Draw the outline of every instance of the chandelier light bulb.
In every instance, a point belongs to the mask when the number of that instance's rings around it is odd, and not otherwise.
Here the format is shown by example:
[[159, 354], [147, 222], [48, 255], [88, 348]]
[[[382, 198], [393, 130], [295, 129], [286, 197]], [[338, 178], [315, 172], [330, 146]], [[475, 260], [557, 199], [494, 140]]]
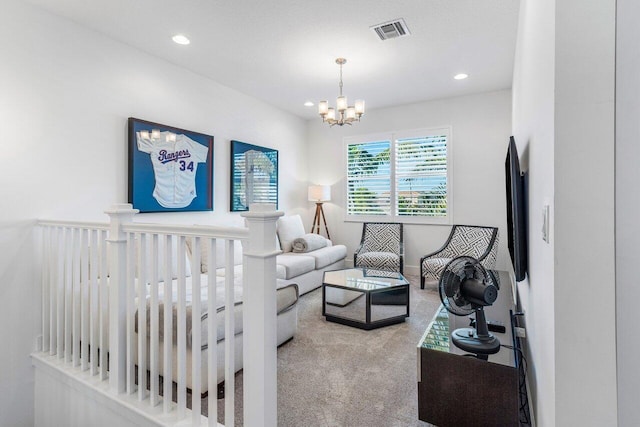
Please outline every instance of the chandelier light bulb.
[[330, 120], [335, 120], [336, 116], [335, 113], [335, 109], [331, 107], [332, 108], [328, 108], [327, 116], [327, 120], [332, 121]]
[[318, 110], [320, 115], [326, 115], [328, 111], [328, 101], [320, 101], [318, 105]]
[[356, 114], [361, 115], [363, 115], [365, 111], [365, 101], [363, 100], [356, 100], [354, 106]]
[[337, 99], [336, 103], [337, 105], [336, 107], [339, 112], [344, 112], [347, 108], [348, 105], [346, 96], [338, 96]]
[[355, 109], [353, 106], [349, 106], [346, 111], [346, 119], [349, 120], [355, 120], [356, 118], [356, 114]]

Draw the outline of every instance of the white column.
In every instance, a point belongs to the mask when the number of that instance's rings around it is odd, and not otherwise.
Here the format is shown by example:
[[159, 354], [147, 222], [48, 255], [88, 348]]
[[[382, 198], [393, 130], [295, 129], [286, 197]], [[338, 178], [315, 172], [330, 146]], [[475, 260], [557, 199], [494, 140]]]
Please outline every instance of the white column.
[[132, 222], [133, 216], [140, 211], [133, 209], [131, 204], [115, 204], [106, 212], [110, 217], [110, 232], [108, 240], [110, 255], [108, 272], [110, 272], [109, 291], [109, 388], [112, 393], [123, 393], [126, 389], [126, 253], [126, 234], [122, 229], [122, 225]]
[[243, 349], [244, 371], [244, 424], [253, 427], [275, 427], [277, 423], [277, 384], [276, 275], [276, 255], [280, 253], [275, 244], [276, 220], [284, 213], [275, 211], [275, 204], [252, 204], [248, 213], [243, 213], [250, 232], [249, 241], [243, 245]]

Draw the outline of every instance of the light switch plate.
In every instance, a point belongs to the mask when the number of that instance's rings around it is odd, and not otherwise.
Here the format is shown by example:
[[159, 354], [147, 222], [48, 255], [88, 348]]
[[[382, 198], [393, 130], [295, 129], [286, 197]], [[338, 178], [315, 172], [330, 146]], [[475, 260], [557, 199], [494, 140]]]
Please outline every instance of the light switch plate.
[[549, 238], [549, 205], [544, 205], [543, 210], [542, 234], [542, 236], [543, 240], [547, 243], [549, 243], [550, 239]]

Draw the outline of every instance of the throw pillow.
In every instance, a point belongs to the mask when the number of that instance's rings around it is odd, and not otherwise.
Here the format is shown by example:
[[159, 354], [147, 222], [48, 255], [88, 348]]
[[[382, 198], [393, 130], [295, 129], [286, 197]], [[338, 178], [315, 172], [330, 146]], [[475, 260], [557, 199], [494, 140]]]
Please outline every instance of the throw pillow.
[[283, 252], [292, 252], [292, 244], [295, 239], [305, 235], [304, 227], [300, 215], [292, 215], [290, 216], [284, 216], [279, 218], [277, 222], [277, 232]]

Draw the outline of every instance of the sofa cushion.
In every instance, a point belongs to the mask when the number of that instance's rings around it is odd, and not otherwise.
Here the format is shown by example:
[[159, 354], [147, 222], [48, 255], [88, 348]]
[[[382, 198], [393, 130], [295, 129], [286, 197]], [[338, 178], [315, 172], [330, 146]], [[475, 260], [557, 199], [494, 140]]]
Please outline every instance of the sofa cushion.
[[[276, 301], [277, 305], [277, 314], [286, 311], [297, 303], [299, 295], [298, 286], [295, 284], [288, 284], [281, 281], [277, 281]], [[217, 324], [217, 341], [219, 342], [225, 339], [225, 311], [224, 302], [218, 304], [216, 326]], [[234, 336], [243, 332], [243, 324], [242, 301], [237, 301], [234, 307]], [[208, 313], [202, 315], [201, 342], [203, 349], [208, 343], [208, 330], [206, 320]], [[219, 296], [218, 299], [224, 301], [224, 298]], [[188, 345], [191, 346], [191, 341], [189, 338]], [[242, 298], [242, 294], [240, 294], [240, 299]]]
[[280, 217], [277, 221], [277, 232], [283, 252], [291, 252], [293, 240], [294, 240], [305, 235], [304, 227], [300, 215], [293, 215], [287, 216]]
[[298, 254], [289, 253], [285, 254], [281, 254], [276, 257], [276, 261], [277, 265], [283, 266], [285, 270], [285, 277], [282, 279], [290, 279], [308, 272], [315, 269], [316, 261], [314, 257], [309, 254]]
[[[278, 280], [276, 293], [277, 315], [289, 309], [297, 303], [299, 294], [298, 285]], [[224, 278], [216, 277], [216, 325], [217, 329], [216, 333], [218, 342], [225, 338], [225, 292], [226, 284]], [[200, 319], [201, 329], [201, 347], [203, 351], [208, 345], [208, 289], [207, 285], [208, 277], [204, 274], [201, 279], [201, 314]], [[243, 325], [242, 300], [243, 296], [242, 277], [235, 277], [233, 289], [234, 293], [234, 306], [233, 310], [234, 324], [234, 336], [243, 332]], [[186, 313], [187, 347], [192, 348], [192, 323], [193, 319], [192, 312], [192, 278], [186, 278]], [[177, 306], [175, 302], [177, 298], [177, 280], [172, 282], [173, 318], [172, 342], [177, 343]], [[158, 287], [159, 307], [158, 311], [159, 323], [161, 326], [164, 321], [164, 283]], [[147, 336], [150, 336], [151, 324], [151, 315], [149, 307], [149, 300], [147, 296], [146, 325]], [[134, 331], [138, 333], [138, 312], [136, 311], [134, 321]], [[159, 327], [159, 339], [164, 341], [164, 328]]]
[[[234, 276], [237, 277], [242, 275], [243, 267], [242, 263], [239, 265], [235, 265], [234, 268]], [[226, 275], [226, 267], [216, 268], [216, 276], [219, 277], [225, 277]]]
[[[284, 265], [280, 265], [276, 264], [276, 279], [286, 279], [286, 269]], [[235, 265], [234, 268], [234, 277], [238, 277], [242, 275], [242, 271], [243, 265]], [[218, 268], [216, 271], [216, 277], [226, 277], [226, 268]]]
[[[226, 265], [226, 246], [227, 241], [224, 239], [216, 239], [215, 247], [216, 263], [216, 269], [223, 269]], [[201, 239], [201, 248], [200, 269], [202, 273], [208, 273], [208, 260], [209, 256], [208, 249], [209, 244], [207, 239]], [[242, 243], [238, 240], [234, 240], [233, 253], [234, 261], [234, 265], [241, 265], [243, 260]], [[193, 254], [193, 242], [191, 238], [186, 239], [187, 252], [190, 259]]]
[[347, 253], [346, 246], [342, 245], [335, 245], [326, 247], [310, 252], [306, 253], [305, 255], [315, 258], [315, 269], [320, 269], [325, 267], [336, 262], [345, 258]]

